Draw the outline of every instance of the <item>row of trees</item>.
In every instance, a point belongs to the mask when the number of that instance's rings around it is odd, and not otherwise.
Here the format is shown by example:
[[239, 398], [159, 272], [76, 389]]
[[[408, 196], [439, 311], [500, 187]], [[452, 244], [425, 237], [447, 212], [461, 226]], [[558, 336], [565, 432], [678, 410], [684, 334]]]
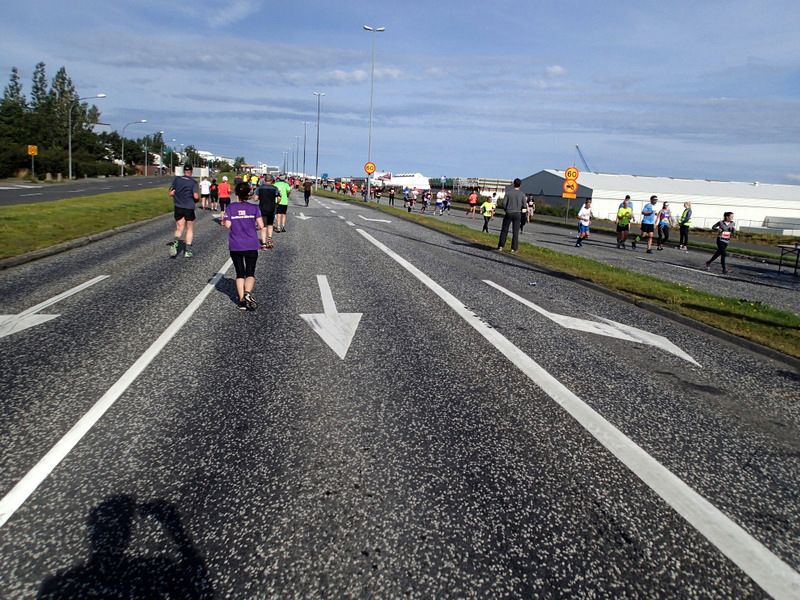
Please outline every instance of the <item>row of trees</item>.
[[[115, 131], [97, 132], [97, 126], [109, 126], [100, 121], [101, 114], [97, 107], [81, 100], [63, 66], [48, 85], [45, 64], [41, 62], [35, 67], [29, 99], [24, 95], [17, 67], [12, 68], [11, 76], [0, 103], [0, 178], [19, 176], [32, 166], [27, 146], [34, 145], [39, 149], [34, 161], [37, 174], [61, 173], [66, 177], [69, 171], [69, 131], [71, 110], [72, 166], [73, 176], [119, 175], [122, 154], [122, 137]], [[156, 164], [155, 157], [162, 155], [165, 165], [178, 165], [184, 159], [196, 166], [207, 166], [193, 146], [186, 147], [181, 155], [165, 144], [161, 132], [136, 139], [125, 139], [124, 156], [126, 173], [134, 172], [133, 165]], [[230, 165], [213, 165], [223, 168]]]

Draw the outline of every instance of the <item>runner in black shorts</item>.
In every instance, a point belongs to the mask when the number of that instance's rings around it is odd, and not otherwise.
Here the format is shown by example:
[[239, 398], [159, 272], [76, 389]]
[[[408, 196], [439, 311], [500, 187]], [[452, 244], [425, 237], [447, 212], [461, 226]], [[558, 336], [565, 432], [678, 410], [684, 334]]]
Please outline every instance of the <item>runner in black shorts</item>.
[[276, 209], [276, 199], [279, 194], [278, 188], [273, 184], [274, 178], [270, 175], [266, 175], [262, 184], [257, 189], [255, 194], [258, 200], [260, 211], [263, 219], [266, 224], [267, 234], [267, 239], [266, 244], [262, 244], [261, 249], [272, 248], [273, 246], [272, 235]]
[[174, 200], [174, 216], [176, 224], [173, 242], [170, 245], [169, 250], [170, 256], [175, 257], [178, 252], [180, 237], [186, 229], [184, 257], [188, 258], [192, 257], [193, 227], [195, 219], [195, 204], [199, 198], [199, 185], [192, 177], [193, 169], [192, 164], [185, 164], [182, 175], [174, 178], [169, 190], [169, 194]]

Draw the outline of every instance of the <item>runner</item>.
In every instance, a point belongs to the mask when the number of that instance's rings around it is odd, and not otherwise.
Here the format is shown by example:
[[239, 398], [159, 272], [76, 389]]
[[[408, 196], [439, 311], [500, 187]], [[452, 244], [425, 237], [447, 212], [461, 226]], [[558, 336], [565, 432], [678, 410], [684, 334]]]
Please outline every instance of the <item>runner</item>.
[[726, 268], [726, 258], [728, 245], [732, 235], [735, 231], [735, 224], [733, 221], [734, 212], [725, 212], [722, 220], [716, 223], [712, 226], [712, 230], [718, 231], [717, 242], [717, 251], [710, 260], [705, 263], [706, 270], [710, 270], [711, 263], [719, 256], [723, 273], [727, 274], [732, 271]]
[[647, 254], [653, 254], [652, 245], [657, 209], [656, 204], [658, 200], [657, 196], [653, 195], [648, 203], [644, 205], [642, 210], [641, 233], [641, 238], [639, 235], [632, 243], [632, 248], [635, 252], [637, 246], [637, 242], [643, 237], [647, 237]]
[[278, 181], [274, 185], [279, 189], [280, 197], [276, 209], [276, 223], [275, 232], [286, 232], [285, 225], [287, 215], [289, 196], [291, 189], [290, 185], [280, 176]]
[[477, 193], [474, 189], [468, 197], [469, 208], [468, 212], [464, 214], [467, 216], [472, 215], [471, 218], [474, 219], [475, 217], [475, 213], [477, 206], [477, 200], [478, 198]]
[[219, 211], [219, 186], [215, 177], [211, 182], [211, 184], [209, 189], [210, 193], [210, 197], [211, 209]]
[[169, 256], [177, 257], [180, 238], [186, 230], [185, 241], [184, 258], [191, 258], [193, 254], [192, 248], [193, 236], [193, 226], [196, 218], [195, 211], [195, 204], [199, 199], [199, 186], [192, 176], [193, 168], [191, 164], [186, 164], [183, 169], [183, 175], [174, 178], [169, 190], [169, 195], [173, 198], [174, 206], [174, 217], [176, 225], [174, 235], [174, 240], [169, 247]]
[[582, 242], [590, 236], [590, 228], [592, 215], [591, 208], [591, 199], [587, 199], [584, 206], [582, 207], [578, 213], [579, 227], [579, 233], [578, 240], [575, 246], [579, 248], [582, 247]]
[[615, 222], [616, 224], [617, 238], [617, 248], [624, 249], [626, 248], [625, 243], [629, 235], [630, 223], [632, 219], [633, 212], [630, 203], [629, 196], [626, 197], [618, 211]]
[[279, 189], [273, 184], [274, 178], [270, 175], [266, 175], [263, 182], [256, 191], [259, 206], [262, 217], [266, 223], [266, 243], [261, 245], [262, 250], [273, 247], [272, 235], [276, 209], [276, 199], [279, 194]]
[[311, 180], [305, 179], [303, 186], [305, 206], [308, 207], [309, 205], [310, 198], [312, 191], [312, 185]]
[[229, 204], [222, 218], [223, 225], [229, 229], [229, 251], [235, 267], [236, 275], [235, 284], [239, 301], [238, 308], [242, 310], [255, 310], [258, 305], [252, 294], [254, 285], [256, 264], [258, 259], [259, 237], [257, 230], [261, 230], [261, 246], [265, 244], [264, 236], [265, 229], [259, 206], [247, 202], [251, 192], [249, 184], [242, 182], [236, 186], [237, 202]]
[[224, 212], [231, 199], [230, 195], [231, 189], [228, 180], [228, 176], [223, 176], [222, 181], [219, 185], [219, 189], [220, 211]]
[[673, 223], [673, 218], [668, 202], [665, 201], [662, 206], [657, 218], [658, 226], [657, 250], [663, 250], [663, 244], [668, 242], [669, 238], [669, 228]]
[[211, 184], [207, 177], [203, 177], [200, 183], [201, 207], [202, 210], [210, 210], [209, 200], [210, 196], [210, 188]]
[[394, 187], [390, 187], [388, 193], [388, 203], [391, 207], [395, 205], [395, 189]]
[[484, 219], [484, 224], [481, 232], [489, 233], [488, 225], [494, 213], [495, 207], [491, 200], [487, 198], [480, 207], [481, 212]]
[[446, 193], [444, 189], [440, 189], [436, 196], [436, 200], [434, 212], [434, 216], [437, 216], [437, 210], [439, 215], [443, 215], [445, 198], [446, 198]]

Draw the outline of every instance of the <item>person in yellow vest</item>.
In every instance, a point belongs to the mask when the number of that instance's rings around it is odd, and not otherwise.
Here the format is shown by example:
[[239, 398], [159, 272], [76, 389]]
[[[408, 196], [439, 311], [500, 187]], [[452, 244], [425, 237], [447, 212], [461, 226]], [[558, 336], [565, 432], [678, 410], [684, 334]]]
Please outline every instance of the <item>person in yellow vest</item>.
[[495, 208], [495, 204], [491, 200], [487, 198], [480, 207], [481, 213], [484, 219], [484, 224], [481, 232], [485, 232], [489, 233], [488, 225], [490, 221], [494, 214]]
[[691, 206], [691, 202], [684, 202], [684, 209], [678, 221], [680, 229], [679, 249], [686, 250], [688, 251], [688, 236], [691, 225], [692, 210]]
[[630, 224], [633, 217], [633, 211], [630, 205], [630, 196], [626, 196], [622, 204], [619, 208], [615, 222], [616, 223], [617, 239], [617, 248], [624, 249], [626, 248], [625, 243], [628, 237], [629, 233]]

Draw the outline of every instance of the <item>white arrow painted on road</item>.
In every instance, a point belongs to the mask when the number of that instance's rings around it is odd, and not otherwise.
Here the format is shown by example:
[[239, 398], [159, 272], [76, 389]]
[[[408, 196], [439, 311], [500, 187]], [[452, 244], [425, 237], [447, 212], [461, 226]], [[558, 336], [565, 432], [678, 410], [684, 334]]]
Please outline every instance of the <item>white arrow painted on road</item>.
[[594, 315], [604, 323], [552, 313], [489, 280], [484, 280], [484, 282], [534, 310], [563, 327], [596, 334], [632, 342], [655, 346], [673, 354], [697, 366], [702, 366], [689, 355], [666, 338], [634, 327], [616, 322]]
[[110, 276], [103, 275], [86, 282], [16, 315], [0, 315], [0, 338], [16, 333], [28, 328], [36, 326], [56, 318], [61, 315], [42, 315], [36, 314], [40, 311], [109, 277]]
[[304, 215], [303, 211], [302, 213], [301, 211], [298, 216], [296, 218], [303, 220], [306, 220], [312, 218], [312, 217]]
[[368, 221], [386, 223], [391, 223], [391, 221], [390, 220], [378, 219], [373, 219], [365, 217], [362, 215], [357, 215], [362, 219]]
[[317, 276], [323, 303], [323, 314], [304, 314], [300, 315], [311, 327], [336, 353], [340, 358], [344, 359], [351, 343], [363, 313], [338, 313], [333, 298], [326, 275]]

